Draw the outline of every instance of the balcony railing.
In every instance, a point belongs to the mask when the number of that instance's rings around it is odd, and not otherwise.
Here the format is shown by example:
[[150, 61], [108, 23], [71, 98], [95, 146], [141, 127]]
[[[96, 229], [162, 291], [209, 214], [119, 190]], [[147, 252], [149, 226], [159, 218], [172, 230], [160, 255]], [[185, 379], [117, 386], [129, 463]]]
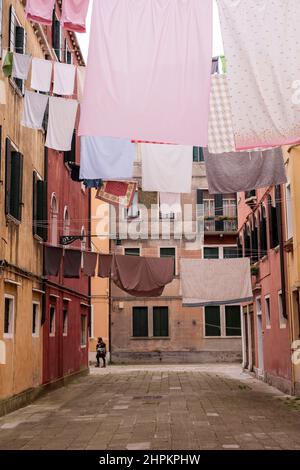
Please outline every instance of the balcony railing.
[[229, 233], [236, 232], [237, 230], [237, 217], [217, 216], [211, 217], [213, 216], [205, 216], [204, 219], [204, 231], [207, 233], [213, 232], [217, 232], [221, 233], [222, 232]]

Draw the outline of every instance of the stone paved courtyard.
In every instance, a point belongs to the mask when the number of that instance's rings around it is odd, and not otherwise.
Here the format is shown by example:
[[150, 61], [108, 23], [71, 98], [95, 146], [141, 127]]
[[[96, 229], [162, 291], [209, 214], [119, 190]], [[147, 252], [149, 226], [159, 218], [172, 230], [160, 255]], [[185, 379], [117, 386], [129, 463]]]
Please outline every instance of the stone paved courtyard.
[[33, 404], [0, 419], [0, 449], [116, 449], [141, 450], [204, 449], [300, 449], [300, 401], [291, 398], [241, 372], [240, 365], [195, 365], [191, 366], [112, 366], [105, 369], [92, 369], [89, 376], [78, 379], [68, 386], [49, 393]]

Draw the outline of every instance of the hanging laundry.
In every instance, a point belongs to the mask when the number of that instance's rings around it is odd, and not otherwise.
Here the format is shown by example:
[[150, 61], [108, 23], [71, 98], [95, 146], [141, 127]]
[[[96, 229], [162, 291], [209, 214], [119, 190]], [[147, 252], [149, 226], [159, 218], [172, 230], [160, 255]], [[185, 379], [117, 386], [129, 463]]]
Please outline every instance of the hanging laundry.
[[211, 153], [218, 153], [231, 152], [235, 151], [235, 146], [231, 110], [230, 100], [227, 79], [227, 75], [217, 74], [211, 77], [210, 111], [209, 116], [208, 141], [208, 148]]
[[103, 0], [93, 2], [92, 20], [86, 83], [86, 90], [83, 102], [79, 133], [85, 136], [105, 136], [134, 138], [138, 140], [207, 146], [208, 116], [212, 50], [212, 0], [167, 1], [155, 0]]
[[70, 96], [74, 94], [75, 79], [75, 75], [76, 69], [74, 65], [56, 62], [54, 64], [54, 82], [53, 93], [57, 95]]
[[217, 56], [218, 57], [213, 57], [212, 62], [212, 68], [211, 73], [214, 74], [218, 74], [219, 72], [219, 57]]
[[221, 55], [220, 58], [222, 69], [222, 73], [225, 74], [227, 73], [227, 64], [225, 55]]
[[136, 189], [137, 185], [133, 182], [110, 181], [106, 181], [101, 188], [97, 192], [96, 198], [104, 201], [107, 203], [117, 206], [123, 206], [127, 208], [131, 206]]
[[45, 276], [57, 276], [59, 272], [62, 258], [63, 250], [62, 248], [53, 246], [45, 246], [44, 251]]
[[156, 192], [150, 192], [138, 191], [138, 202], [139, 204], [144, 206], [148, 209], [151, 209], [152, 206], [158, 204], [158, 193]]
[[22, 115], [21, 120], [21, 125], [28, 128], [35, 129], [43, 129], [43, 123], [44, 117], [48, 102], [49, 97], [46, 95], [27, 90], [25, 90], [24, 106]]
[[283, 184], [287, 182], [283, 157], [281, 148], [277, 148], [264, 151], [240, 152], [236, 152], [220, 154], [212, 154], [204, 150], [206, 171], [209, 193], [212, 194], [223, 194], [235, 192], [250, 191], [254, 189], [263, 188]]
[[98, 276], [101, 278], [105, 278], [110, 277], [111, 272], [112, 262], [113, 256], [109, 254], [101, 254], [99, 255], [98, 266]]
[[6, 86], [4, 80], [0, 80], [0, 105], [6, 105]]
[[31, 88], [41, 92], [49, 92], [50, 90], [52, 74], [52, 61], [44, 60], [45, 59], [32, 58], [31, 84]]
[[74, 100], [49, 96], [49, 113], [47, 135], [45, 146], [60, 151], [70, 151], [71, 149], [78, 105], [78, 101]]
[[250, 264], [250, 258], [237, 258], [233, 259], [181, 259], [180, 263], [181, 269], [181, 283], [183, 302], [183, 306], [190, 307], [242, 303], [251, 301], [253, 298], [251, 283]]
[[81, 136], [81, 171], [80, 176], [84, 179], [90, 179], [99, 178], [109, 180], [116, 180], [120, 179], [125, 180], [130, 180], [133, 176], [133, 166], [135, 155], [135, 146], [130, 140], [105, 137], [91, 137]]
[[84, 89], [86, 73], [86, 67], [84, 66], [77, 66], [77, 98], [79, 102], [81, 102], [83, 98]]
[[80, 250], [72, 249], [66, 249], [64, 253], [64, 277], [67, 278], [80, 278], [81, 264], [81, 258], [82, 254]]
[[278, 146], [300, 142], [300, 107], [297, 88], [300, 75], [300, 63], [298, 59], [300, 52], [300, 39], [298, 33], [300, 17], [300, 2], [296, 0], [272, 0], [270, 9], [270, 2], [265, 0], [232, 1], [224, 0], [218, 0], [222, 32], [228, 67], [228, 82], [231, 99], [232, 115], [236, 149], [241, 150], [258, 147]]
[[32, 59], [31, 55], [17, 53], [13, 53], [13, 62], [12, 77], [23, 80], [27, 80], [30, 67]]
[[83, 255], [83, 273], [88, 276], [94, 277], [95, 275], [96, 266], [98, 258], [98, 254], [93, 252], [84, 252]]
[[103, 185], [103, 180], [101, 179], [86, 179], [82, 180], [84, 185], [88, 188], [93, 189], [97, 189], [102, 187]]
[[142, 166], [142, 187], [143, 191], [173, 192], [174, 193], [191, 193], [192, 176], [193, 148], [189, 146], [171, 145], [146, 144], [141, 144]]
[[31, 21], [40, 23], [46, 25], [51, 25], [52, 23], [54, 4], [55, 6], [55, 0], [26, 0], [26, 6], [25, 8], [26, 18]]
[[160, 193], [160, 212], [162, 215], [177, 214], [181, 213], [182, 209], [181, 206], [181, 194], [171, 193]]
[[11, 77], [12, 73], [13, 65], [13, 52], [10, 52], [8, 51], [2, 55], [4, 55], [4, 60], [3, 62], [2, 69], [4, 76], [8, 78]]
[[[105, 257], [104, 262], [101, 254], [99, 260], [101, 277], [106, 277], [102, 274], [110, 274], [111, 278], [118, 287], [129, 294], [136, 297], [156, 297], [161, 295], [166, 285], [173, 281], [174, 275], [174, 258], [158, 258], [131, 256], [115, 255], [110, 258]], [[111, 260], [111, 264], [109, 268], [109, 260]], [[102, 269], [100, 264], [103, 264]]]
[[80, 33], [86, 33], [86, 20], [89, 4], [89, 0], [63, 0], [62, 5], [62, 10], [61, 23], [64, 28], [70, 31], [74, 31]]

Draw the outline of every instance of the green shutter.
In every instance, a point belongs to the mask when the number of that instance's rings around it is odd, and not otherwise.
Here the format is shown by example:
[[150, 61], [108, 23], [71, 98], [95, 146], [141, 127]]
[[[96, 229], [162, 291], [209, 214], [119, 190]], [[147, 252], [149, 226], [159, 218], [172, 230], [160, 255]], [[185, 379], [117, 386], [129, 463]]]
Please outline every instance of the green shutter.
[[146, 307], [133, 307], [133, 336], [136, 337], [147, 337], [148, 335], [148, 308]]
[[11, 184], [11, 143], [9, 138], [6, 138], [6, 146], [5, 167], [5, 213], [8, 214], [10, 213], [10, 204]]
[[169, 322], [168, 307], [154, 307], [153, 310], [153, 336], [158, 337], [168, 337], [169, 335]]
[[48, 222], [47, 224], [48, 216], [47, 191], [47, 182], [41, 180], [37, 182], [37, 221], [38, 219], [37, 235], [41, 237], [43, 241], [47, 241], [48, 237]]
[[37, 233], [37, 226], [38, 222], [37, 211], [37, 174], [34, 170], [33, 175], [33, 194], [32, 217], [32, 227], [33, 235], [36, 235]]
[[225, 310], [226, 332], [226, 336], [241, 336], [241, 323], [240, 308], [241, 307], [232, 305], [230, 306], [225, 306]]
[[21, 221], [22, 216], [22, 194], [23, 186], [22, 188], [23, 182], [23, 157], [20, 153], [13, 151], [11, 154], [11, 179], [10, 202], [10, 209], [9, 213], [16, 219]]

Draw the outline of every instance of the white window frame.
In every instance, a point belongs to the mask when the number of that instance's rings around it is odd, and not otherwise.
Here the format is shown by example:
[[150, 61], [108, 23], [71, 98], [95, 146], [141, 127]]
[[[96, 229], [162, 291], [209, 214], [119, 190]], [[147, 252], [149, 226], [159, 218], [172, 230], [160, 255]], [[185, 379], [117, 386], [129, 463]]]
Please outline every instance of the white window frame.
[[[68, 328], [69, 324], [68, 326], [69, 314], [69, 309], [64, 307], [63, 306], [63, 311], [62, 309], [63, 315], [63, 326], [62, 324], [63, 328], [63, 336], [66, 337], [68, 336]], [[65, 324], [64, 318], [64, 314], [65, 310], [67, 313], [66, 318], [66, 322]], [[66, 325], [66, 329], [65, 327]]]
[[[139, 255], [138, 255], [139, 257], [142, 256], [142, 247], [140, 246], [125, 246], [123, 249], [123, 255], [126, 255], [126, 250], [129, 249], [138, 249], [139, 251]], [[132, 255], [127, 255], [130, 256], [134, 256]]]
[[283, 312], [283, 304], [282, 300], [283, 300], [282, 296], [283, 296], [282, 290], [278, 291], [277, 299], [278, 303], [278, 309], [279, 323], [280, 329], [285, 329], [287, 326], [287, 319], [284, 317]]
[[288, 240], [292, 239], [294, 234], [293, 219], [292, 195], [291, 190], [291, 185], [289, 181], [286, 185], [285, 197], [286, 201], [286, 222], [287, 238]]
[[[52, 304], [50, 304], [49, 309], [49, 336], [51, 337], [55, 337], [56, 335], [56, 312], [57, 310], [56, 305]], [[51, 313], [51, 308], [55, 309], [54, 310], [53, 325], [53, 330], [51, 333], [51, 318], [50, 311]]]
[[[35, 325], [35, 333], [32, 332], [32, 337], [37, 338], [40, 336], [40, 329], [41, 311], [41, 306], [40, 302], [36, 301], [33, 301], [32, 304], [32, 309], [34, 305], [36, 306], [36, 310]], [[32, 330], [33, 330], [33, 324], [32, 326]], [[33, 318], [32, 319], [33, 321]]]
[[[85, 349], [87, 346], [88, 339], [87, 338], [88, 334], [87, 327], [87, 315], [81, 313], [80, 322], [80, 343], [81, 349]], [[85, 343], [82, 343], [83, 336], [82, 325], [82, 321], [83, 317], [85, 321]]]
[[[14, 337], [15, 317], [15, 296], [10, 294], [4, 294], [4, 301], [5, 303], [5, 299], [9, 299], [10, 303], [9, 322], [9, 330], [7, 333], [3, 332], [3, 338], [6, 339], [11, 339]], [[4, 311], [4, 315], [3, 320], [5, 317], [5, 313]], [[5, 304], [4, 307], [5, 309]]]
[[203, 248], [203, 259], [204, 257], [204, 248], [218, 248], [219, 252], [218, 253], [218, 259], [224, 259], [224, 248], [236, 248], [237, 250], [237, 245], [204, 245]]
[[[264, 297], [265, 319], [266, 323], [266, 329], [271, 329], [271, 299], [269, 294]], [[268, 303], [267, 301], [268, 299]]]

